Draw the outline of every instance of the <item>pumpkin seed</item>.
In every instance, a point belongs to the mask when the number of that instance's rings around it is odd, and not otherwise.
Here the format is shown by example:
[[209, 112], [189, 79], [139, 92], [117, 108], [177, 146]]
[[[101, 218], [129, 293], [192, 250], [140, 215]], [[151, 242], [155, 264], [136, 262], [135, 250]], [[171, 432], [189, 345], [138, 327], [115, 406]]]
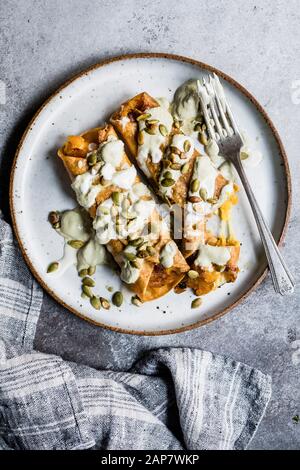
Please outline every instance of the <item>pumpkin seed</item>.
[[191, 191], [193, 192], [197, 192], [199, 190], [200, 184], [200, 182], [197, 178], [193, 180], [191, 184]]
[[133, 260], [129, 262], [132, 267], [138, 269], [140, 268], [140, 266], [137, 260]]
[[200, 196], [202, 199], [202, 200], [206, 201], [207, 199], [207, 192], [206, 188], [201, 188], [199, 192]]
[[171, 148], [172, 153], [177, 154], [175, 155], [180, 155], [181, 153], [181, 151], [176, 147], [172, 145], [170, 148]]
[[123, 255], [128, 261], [132, 261], [136, 259], [136, 255], [133, 253], [124, 251], [123, 254]]
[[240, 152], [240, 156], [241, 160], [247, 160], [245, 159], [249, 158], [249, 154], [246, 152], [242, 152], [244, 151]]
[[84, 246], [84, 242], [80, 240], [71, 240], [67, 242], [71, 247], [75, 249], [79, 249], [83, 247]]
[[136, 118], [136, 121], [139, 121], [137, 122], [142, 121], [147, 119], [152, 116], [150, 115], [152, 114], [147, 113], [143, 113], [145, 114], [142, 114]]
[[196, 132], [200, 132], [202, 129], [201, 123], [197, 123], [194, 127], [194, 131]]
[[166, 178], [162, 180], [161, 183], [162, 186], [167, 187], [173, 186], [175, 184], [175, 180], [174, 180], [171, 178]]
[[161, 124], [159, 126], [159, 130], [162, 136], [167, 136], [168, 132], [168, 131], [165, 125]]
[[144, 136], [143, 131], [139, 131], [138, 136], [138, 143], [139, 145], [143, 145], [144, 143]]
[[175, 122], [174, 120], [174, 126], [177, 130], [178, 129], [181, 127], [181, 122], [176, 120]]
[[133, 304], [138, 307], [140, 307], [142, 305], [142, 301], [140, 300], [138, 296], [132, 296], [131, 300], [132, 304]]
[[217, 203], [218, 199], [217, 201], [217, 198], [208, 198], [207, 201], [208, 203], [213, 204]]
[[155, 248], [149, 245], [150, 246], [147, 246], [146, 250], [149, 255], [149, 256], [153, 256], [157, 253], [156, 252]]
[[82, 289], [83, 293], [89, 297], [90, 299], [93, 295], [92, 291], [90, 287], [86, 285], [82, 285]]
[[205, 146], [209, 143], [208, 142], [207, 137], [205, 132], [201, 132], [200, 134], [199, 132], [199, 139], [201, 143]]
[[155, 135], [157, 132], [157, 126], [155, 125], [151, 125], [145, 128], [145, 132], [146, 132], [151, 135]]
[[189, 197], [189, 202], [195, 203], [200, 202], [202, 201], [200, 197], [196, 196], [193, 196]]
[[102, 297], [100, 297], [100, 301], [103, 308], [107, 310], [110, 309], [110, 302], [106, 299]]
[[82, 284], [90, 287], [94, 287], [95, 286], [95, 282], [92, 278], [88, 277], [84, 277], [82, 281]]
[[177, 171], [181, 170], [181, 165], [178, 163], [174, 163], [169, 167], [172, 169]]
[[85, 277], [88, 273], [88, 269], [81, 269], [79, 272], [79, 276], [81, 277]]
[[60, 222], [56, 222], [58, 223], [54, 223], [52, 226], [53, 228], [57, 230], [58, 229], [59, 229], [61, 225]]
[[190, 148], [191, 150], [191, 144], [189, 140], [185, 140], [184, 142], [183, 149], [184, 147], [184, 152], [187, 152], [185, 153], [189, 152]]
[[49, 214], [48, 219], [50, 223], [54, 226], [55, 224], [59, 223], [60, 219], [59, 213], [55, 211], [51, 211]]
[[93, 276], [91, 275], [95, 274], [96, 268], [96, 266], [90, 266], [88, 269], [87, 275], [88, 274], [89, 276]]
[[90, 300], [91, 305], [97, 310], [100, 310], [101, 306], [101, 303], [99, 297], [95, 296], [93, 296]]
[[147, 250], [145, 249], [141, 250], [137, 253], [137, 255], [140, 259], [141, 258], [147, 258], [149, 256]]
[[181, 168], [181, 173], [183, 174], [187, 174], [189, 170], [189, 163], [185, 163]]
[[159, 120], [157, 119], [148, 119], [146, 123], [146, 125], [158, 124], [159, 122]]
[[83, 291], [81, 294], [81, 298], [84, 299], [88, 299], [89, 298]]
[[58, 262], [54, 262], [52, 263], [48, 266], [47, 273], [50, 273], [55, 271], [59, 268], [59, 264]]
[[188, 273], [188, 277], [191, 279], [195, 279], [199, 277], [199, 273], [197, 271], [193, 270], [189, 270]]
[[122, 305], [123, 301], [123, 294], [119, 291], [118, 291], [114, 293], [112, 297], [112, 301], [115, 306], [120, 307]]
[[171, 179], [172, 177], [172, 173], [170, 171], [166, 171], [163, 175], [164, 178]]
[[191, 308], [195, 308], [199, 307], [202, 303], [202, 300], [199, 296], [199, 298], [194, 299], [191, 304]]
[[87, 159], [89, 166], [92, 166], [96, 164], [97, 162], [97, 157], [96, 153], [93, 153], [87, 157]]
[[140, 246], [144, 243], [144, 239], [141, 237], [138, 238], [134, 240], [131, 240], [129, 244], [135, 247], [139, 247]]
[[121, 200], [121, 196], [120, 192], [119, 192], [116, 191], [112, 193], [112, 199], [114, 203], [114, 204], [119, 205], [120, 205]]
[[169, 157], [172, 162], [172, 163], [176, 163], [178, 156], [177, 154], [173, 153], [171, 153]]
[[162, 163], [163, 163], [163, 168], [166, 169], [170, 167], [172, 163], [170, 160], [166, 159], [164, 159]]

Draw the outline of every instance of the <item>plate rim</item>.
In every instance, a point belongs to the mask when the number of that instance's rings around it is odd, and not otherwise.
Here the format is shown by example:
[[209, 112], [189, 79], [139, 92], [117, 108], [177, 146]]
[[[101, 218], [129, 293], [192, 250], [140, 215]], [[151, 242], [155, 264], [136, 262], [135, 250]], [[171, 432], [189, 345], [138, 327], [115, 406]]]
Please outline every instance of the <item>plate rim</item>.
[[26, 128], [17, 147], [13, 161], [11, 170], [9, 186], [9, 203], [12, 220], [13, 229], [24, 259], [29, 269], [42, 288], [58, 302], [62, 306], [78, 317], [90, 323], [108, 330], [120, 333], [141, 336], [160, 336], [186, 332], [208, 324], [218, 319], [233, 310], [247, 298], [262, 282], [265, 278], [268, 272], [268, 266], [263, 272], [246, 291], [237, 300], [227, 307], [217, 312], [210, 317], [199, 320], [191, 324], [172, 329], [152, 331], [126, 329], [108, 325], [88, 318], [74, 308], [66, 304], [46, 283], [41, 277], [34, 267], [29, 256], [24, 248], [18, 229], [16, 212], [14, 205], [14, 179], [18, 158], [24, 142], [31, 129], [33, 124], [43, 110], [54, 97], [73, 82], [95, 70], [115, 62], [134, 59], [164, 59], [187, 63], [210, 72], [214, 72], [236, 88], [253, 104], [265, 121], [272, 133], [279, 151], [283, 164], [286, 182], [287, 192], [287, 202], [285, 216], [282, 230], [277, 243], [280, 246], [285, 238], [291, 213], [292, 195], [291, 180], [291, 176], [286, 152], [278, 132], [269, 115], [252, 94], [242, 85], [224, 72], [208, 64], [189, 57], [170, 53], [152, 52], [143, 52], [139, 53], [131, 53], [113, 56], [95, 63], [72, 76], [53, 92], [43, 103], [35, 113]]

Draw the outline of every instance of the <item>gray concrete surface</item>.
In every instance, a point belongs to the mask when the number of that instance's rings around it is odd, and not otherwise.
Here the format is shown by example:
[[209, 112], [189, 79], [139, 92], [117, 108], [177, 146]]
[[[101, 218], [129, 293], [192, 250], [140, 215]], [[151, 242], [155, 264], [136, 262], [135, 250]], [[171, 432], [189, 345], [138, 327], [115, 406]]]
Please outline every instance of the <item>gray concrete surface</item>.
[[[294, 203], [290, 226], [283, 252], [299, 282], [299, 204], [300, 198], [299, 169], [299, 128], [300, 106], [292, 96], [293, 88], [300, 79], [300, 12], [298, 0], [210, 0], [188, 0], [171, 2], [167, 0], [135, 1], [41, 0], [0, 0], [0, 103], [3, 98], [3, 82], [6, 89], [6, 104], [0, 104], [0, 130], [1, 176], [0, 193], [1, 207], [8, 221], [8, 179], [11, 164], [18, 140], [34, 111], [55, 88], [71, 75], [99, 60], [122, 53], [140, 51], [163, 51], [191, 56], [216, 66], [234, 77], [251, 91], [267, 110], [279, 131], [287, 150], [294, 183]], [[127, 369], [145, 350], [162, 346], [191, 346], [229, 355], [238, 360], [259, 368], [273, 377], [273, 395], [265, 416], [251, 445], [251, 449], [295, 449], [300, 447], [300, 424], [294, 424], [291, 417], [300, 413], [299, 390], [300, 355], [295, 348], [300, 337], [299, 312], [299, 293], [289, 298], [275, 297], [269, 277], [246, 302], [217, 322], [188, 333], [154, 338], [126, 336], [91, 326], [67, 312], [57, 314], [54, 301], [45, 294], [44, 309], [38, 325], [36, 348], [59, 354], [66, 358], [101, 368]]]

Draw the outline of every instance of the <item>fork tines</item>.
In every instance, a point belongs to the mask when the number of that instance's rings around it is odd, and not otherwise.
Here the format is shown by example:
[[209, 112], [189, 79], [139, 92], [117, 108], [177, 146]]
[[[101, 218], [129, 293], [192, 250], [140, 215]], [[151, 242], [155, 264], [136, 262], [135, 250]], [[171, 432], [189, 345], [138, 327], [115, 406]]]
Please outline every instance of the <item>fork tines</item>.
[[213, 74], [208, 76], [208, 79], [202, 78], [202, 85], [198, 79], [197, 83], [199, 96], [202, 110], [208, 133], [211, 139], [218, 140], [235, 134], [239, 134], [238, 128], [234, 119], [232, 112], [228, 103], [222, 86], [217, 75]]

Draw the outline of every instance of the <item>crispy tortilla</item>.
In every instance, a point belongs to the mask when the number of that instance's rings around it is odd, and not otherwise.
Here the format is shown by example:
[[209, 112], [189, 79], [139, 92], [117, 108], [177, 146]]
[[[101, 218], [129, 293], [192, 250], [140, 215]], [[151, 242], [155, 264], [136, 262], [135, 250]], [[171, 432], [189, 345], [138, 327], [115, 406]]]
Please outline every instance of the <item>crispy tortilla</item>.
[[[169, 233], [163, 232], [159, 237], [154, 245], [157, 254], [143, 260], [140, 276], [137, 281], [129, 286], [139, 297], [143, 301], [148, 301], [159, 297], [165, 294], [175, 286], [182, 278], [189, 268], [179, 249], [177, 251], [172, 268], [168, 269], [163, 268], [159, 263], [159, 251], [171, 238]], [[111, 124], [104, 127], [91, 129], [78, 136], [74, 136], [75, 146], [70, 145], [70, 137], [67, 141], [58, 151], [58, 155], [62, 160], [72, 180], [78, 175], [83, 173], [89, 169], [86, 158], [88, 151], [88, 144], [94, 143], [98, 145], [106, 141], [110, 135], [117, 136]], [[96, 198], [96, 202], [89, 210], [91, 217], [95, 219], [97, 207], [100, 203], [109, 198], [114, 191], [124, 191], [113, 184], [103, 187]], [[120, 265], [120, 253], [127, 244], [127, 240], [111, 240], [107, 245], [107, 249]], [[125, 152], [124, 152], [122, 164], [126, 163], [132, 165]], [[161, 220], [156, 209], [150, 217], [157, 220]], [[136, 182], [140, 182], [140, 178], [137, 175]]]

